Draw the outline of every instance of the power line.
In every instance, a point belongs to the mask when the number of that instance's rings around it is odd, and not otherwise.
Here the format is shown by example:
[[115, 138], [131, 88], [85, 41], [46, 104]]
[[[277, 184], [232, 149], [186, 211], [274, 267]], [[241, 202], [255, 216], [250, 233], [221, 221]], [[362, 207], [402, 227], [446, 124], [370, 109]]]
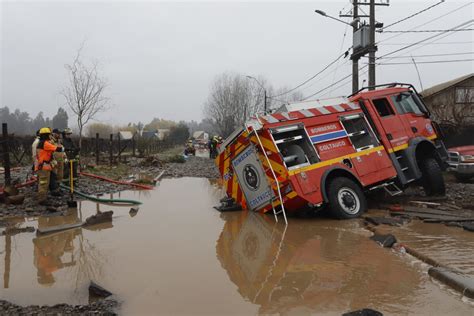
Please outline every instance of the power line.
[[[426, 61], [418, 61], [415, 63], [419, 64], [423, 64], [442, 63], [446, 63], [461, 62], [474, 61], [474, 59], [458, 59], [454, 60], [444, 60]], [[398, 62], [394, 63], [377, 63], [377, 65], [399, 65], [412, 64], [412, 62]]]
[[[435, 54], [416, 55], [409, 55], [411, 56], [406, 55], [402, 56], [398, 56], [388, 57], [387, 59], [406, 58], [410, 58], [414, 57], [418, 58], [429, 57], [450, 56], [463, 55], [469, 55], [474, 54], [474, 52], [462, 52], [460, 53], [453, 53]], [[381, 57], [380, 57], [379, 59], [386, 59]]]
[[309, 78], [300, 84], [293, 88], [285, 92], [276, 95], [270, 96], [273, 97], [278, 97], [287, 94], [296, 90], [302, 86], [309, 82], [315, 78], [320, 74], [326, 70], [338, 61], [341, 57], [349, 55], [348, 54], [348, 49], [347, 51], [338, 56], [338, 57], [321, 70], [314, 75]]
[[[460, 41], [458, 42], [445, 42], [431, 43], [427, 43], [426, 45], [430, 44], [431, 45], [448, 45], [463, 44], [474, 43], [474, 41]], [[408, 45], [412, 43], [385, 43], [384, 45], [390, 46], [391, 45], [395, 46], [398, 45]]]
[[452, 28], [441, 33], [430, 36], [417, 42], [412, 43], [408, 45], [395, 50], [385, 54], [382, 56], [378, 57], [378, 59], [391, 55], [395, 53], [409, 48], [415, 46], [432, 39], [446, 34], [451, 35], [453, 30], [472, 24], [474, 20], [472, 19], [468, 21], [460, 24], [459, 25]]
[[[396, 31], [383, 31], [385, 33], [429, 33], [442, 32], [451, 31], [449, 30], [398, 30]], [[474, 30], [473, 28], [466, 28], [468, 29], [464, 29], [450, 30], [454, 32], [465, 31], [470, 31]], [[381, 32], [383, 32], [382, 31], [378, 31]]]
[[[469, 2], [469, 3], [461, 5], [461, 6], [452, 10], [442, 14], [414, 27], [409, 30], [414, 30], [418, 28], [426, 25], [445, 17], [454, 13], [465, 8], [465, 7], [469, 6], [473, 4], [473, 2]], [[376, 43], [379, 44], [386, 41], [400, 36], [404, 34], [403, 33], [401, 34], [397, 34], [393, 36], [389, 37], [378, 42]]]
[[382, 28], [382, 30], [405, 21], [418, 15], [435, 7], [443, 3], [445, 1], [443, 0], [440, 1], [430, 6], [415, 13], [404, 18], [394, 22]]

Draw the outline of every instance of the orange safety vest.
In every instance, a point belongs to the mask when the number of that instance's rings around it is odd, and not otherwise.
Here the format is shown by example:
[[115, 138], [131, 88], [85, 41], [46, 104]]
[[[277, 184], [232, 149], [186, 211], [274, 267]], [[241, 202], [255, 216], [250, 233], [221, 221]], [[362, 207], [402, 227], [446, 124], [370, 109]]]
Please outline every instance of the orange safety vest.
[[37, 160], [38, 164], [35, 167], [36, 171], [39, 170], [52, 170], [51, 162], [52, 158], [52, 154], [57, 150], [57, 146], [53, 145], [50, 141], [46, 141], [42, 140], [38, 145], [37, 156]]

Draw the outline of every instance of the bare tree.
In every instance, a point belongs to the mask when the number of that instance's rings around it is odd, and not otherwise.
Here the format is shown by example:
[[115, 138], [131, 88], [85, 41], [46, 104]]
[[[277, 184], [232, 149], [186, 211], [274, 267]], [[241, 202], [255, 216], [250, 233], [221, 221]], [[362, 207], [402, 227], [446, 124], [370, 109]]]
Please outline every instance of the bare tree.
[[[264, 103], [264, 93], [262, 88], [253, 80], [249, 80], [243, 75], [232, 73], [224, 73], [216, 77], [211, 87], [209, 96], [204, 108], [204, 114], [207, 119], [212, 120], [217, 130], [221, 136], [226, 137], [234, 131], [237, 127], [242, 125], [248, 118], [258, 113], [263, 111]], [[258, 78], [259, 82], [265, 86], [268, 92], [271, 88], [266, 86], [266, 81], [262, 78]]]
[[76, 56], [72, 64], [65, 65], [69, 78], [69, 85], [63, 89], [62, 94], [65, 98], [67, 104], [72, 111], [77, 117], [77, 123], [79, 131], [79, 147], [81, 147], [82, 139], [82, 133], [84, 128], [90, 120], [94, 118], [98, 113], [106, 110], [108, 106], [109, 98], [104, 96], [104, 91], [107, 86], [106, 80], [100, 76], [97, 62], [92, 62], [89, 66], [82, 62], [81, 57], [82, 46], [78, 51]]

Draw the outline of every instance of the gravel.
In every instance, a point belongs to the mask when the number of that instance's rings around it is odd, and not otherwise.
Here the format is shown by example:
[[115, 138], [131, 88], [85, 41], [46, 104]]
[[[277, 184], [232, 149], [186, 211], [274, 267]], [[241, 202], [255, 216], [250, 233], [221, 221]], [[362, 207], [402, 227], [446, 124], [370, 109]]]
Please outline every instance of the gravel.
[[3, 315], [43, 315], [62, 315], [66, 314], [73, 315], [117, 315], [116, 310], [119, 305], [117, 301], [108, 299], [88, 304], [90, 305], [77, 305], [59, 304], [52, 306], [44, 306], [32, 305], [23, 307], [0, 299], [0, 314]]

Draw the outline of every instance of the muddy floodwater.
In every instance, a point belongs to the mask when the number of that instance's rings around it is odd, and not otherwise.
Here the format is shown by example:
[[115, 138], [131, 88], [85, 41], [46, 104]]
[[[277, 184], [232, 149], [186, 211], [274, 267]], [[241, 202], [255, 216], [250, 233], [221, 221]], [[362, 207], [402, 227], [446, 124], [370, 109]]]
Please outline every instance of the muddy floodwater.
[[[387, 315], [473, 315], [474, 304], [453, 291], [430, 279], [426, 272], [427, 267], [409, 256], [382, 248], [368, 238], [372, 234], [364, 229], [360, 220], [338, 221], [326, 218], [302, 219], [290, 218], [288, 227], [274, 221], [273, 217], [244, 212], [220, 213], [213, 209], [222, 195], [218, 185], [207, 179], [194, 178], [166, 179], [152, 192], [121, 192], [120, 198], [138, 199], [144, 202], [136, 215], [131, 216], [128, 208], [82, 202], [78, 210], [72, 210], [68, 216], [18, 219], [18, 227], [32, 226], [36, 228], [76, 222], [93, 214], [99, 209], [105, 211], [112, 209], [114, 213], [113, 222], [87, 228], [78, 228], [44, 236], [28, 233], [0, 237], [1, 298], [22, 305], [35, 304], [39, 305], [63, 303], [84, 304], [88, 301], [88, 284], [92, 279], [114, 293], [123, 302], [121, 312], [126, 315], [171, 314], [178, 315], [277, 314], [311, 314], [334, 315], [362, 308], [373, 308]], [[418, 237], [415, 223], [412, 233], [408, 227], [403, 236], [434, 253], [444, 248], [443, 258], [457, 263], [457, 267], [472, 273], [474, 269], [472, 253], [474, 238], [467, 233], [460, 238], [440, 238], [447, 232], [432, 231]]]

